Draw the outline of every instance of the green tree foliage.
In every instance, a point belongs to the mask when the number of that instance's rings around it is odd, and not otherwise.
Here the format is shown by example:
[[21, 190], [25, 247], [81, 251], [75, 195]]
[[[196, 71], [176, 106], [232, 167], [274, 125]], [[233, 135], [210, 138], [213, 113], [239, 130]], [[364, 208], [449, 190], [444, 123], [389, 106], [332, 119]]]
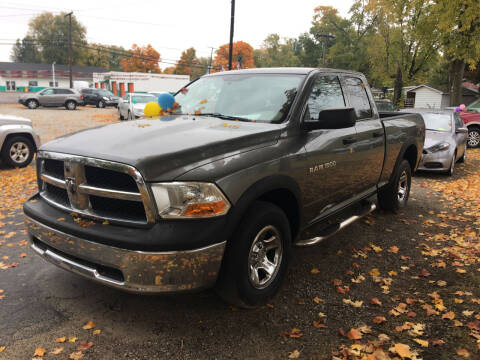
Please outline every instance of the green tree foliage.
[[295, 47], [296, 43], [294, 39], [285, 39], [282, 43], [278, 34], [270, 34], [264, 41], [262, 47], [254, 50], [254, 62], [256, 67], [293, 67], [302, 65], [298, 57], [295, 53]]
[[15, 44], [12, 48], [11, 59], [13, 62], [36, 63], [40, 61], [41, 59], [39, 52], [36, 45], [30, 37], [27, 36], [21, 40], [17, 39]]
[[93, 66], [104, 67], [112, 71], [122, 71], [122, 67], [120, 63], [125, 56], [127, 52], [123, 47], [117, 46], [113, 46], [91, 43], [85, 49], [84, 57], [82, 65], [89, 66]]

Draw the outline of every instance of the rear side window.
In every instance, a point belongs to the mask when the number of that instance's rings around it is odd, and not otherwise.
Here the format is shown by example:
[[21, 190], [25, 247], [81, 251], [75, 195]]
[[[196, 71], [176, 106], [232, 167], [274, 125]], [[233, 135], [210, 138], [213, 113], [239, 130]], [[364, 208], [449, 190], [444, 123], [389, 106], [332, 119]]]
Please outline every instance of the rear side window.
[[81, 90], [82, 94], [91, 94], [92, 92], [92, 90], [90, 89], [83, 89]]
[[66, 89], [55, 89], [55, 93], [58, 94], [72, 94], [74, 93], [70, 90]]
[[305, 120], [318, 120], [320, 111], [327, 108], [344, 107], [345, 103], [341, 86], [338, 77], [333, 75], [327, 76], [319, 76], [315, 81], [309, 98], [307, 101], [307, 112], [305, 115]]
[[358, 119], [368, 118], [372, 116], [372, 111], [371, 107], [366, 90], [365, 85], [360, 78], [352, 77], [345, 77], [346, 92], [347, 92], [350, 100], [351, 106], [354, 107]]

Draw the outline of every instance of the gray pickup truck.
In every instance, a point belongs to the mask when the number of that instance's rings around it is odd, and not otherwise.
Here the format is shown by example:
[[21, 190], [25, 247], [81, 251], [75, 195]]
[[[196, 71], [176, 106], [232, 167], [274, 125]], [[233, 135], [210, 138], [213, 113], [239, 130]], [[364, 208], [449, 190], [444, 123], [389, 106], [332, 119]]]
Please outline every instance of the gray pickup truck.
[[252, 307], [264, 303], [277, 292], [286, 273], [292, 245], [307, 246], [316, 244], [358, 218], [372, 211], [377, 206], [396, 212], [407, 204], [412, 176], [418, 164], [423, 148], [426, 127], [420, 114], [378, 113], [366, 80], [362, 74], [332, 69], [283, 68], [241, 70], [207, 75], [191, 83], [176, 94], [177, 112], [173, 115], [112, 124], [80, 132], [54, 140], [42, 146], [38, 154], [37, 164], [39, 192], [23, 205], [32, 248], [44, 258], [62, 268], [117, 288], [140, 293], [176, 292], [212, 287], [227, 301], [243, 307]]

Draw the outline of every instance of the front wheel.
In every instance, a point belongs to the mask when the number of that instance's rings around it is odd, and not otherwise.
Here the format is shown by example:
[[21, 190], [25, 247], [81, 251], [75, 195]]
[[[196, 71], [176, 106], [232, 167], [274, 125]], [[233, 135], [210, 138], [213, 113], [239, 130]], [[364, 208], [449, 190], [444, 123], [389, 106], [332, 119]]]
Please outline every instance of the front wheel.
[[65, 106], [67, 110], [75, 110], [76, 108], [76, 102], [71, 100], [66, 102]]
[[97, 107], [100, 108], [105, 108], [105, 102], [101, 100], [97, 103]]
[[125, 119], [123, 115], [121, 113], [120, 108], [118, 111], [119, 120], [124, 120]]
[[454, 153], [454, 154], [451, 161], [450, 167], [448, 171], [445, 173], [449, 176], [453, 176], [454, 174], [455, 165], [456, 161], [456, 153]]
[[30, 109], [36, 109], [39, 105], [38, 101], [33, 99], [31, 99], [27, 101], [27, 107]]
[[5, 163], [12, 167], [25, 167], [30, 164], [33, 158], [35, 149], [33, 144], [31, 140], [25, 137], [21, 136], [16, 136], [7, 140], [4, 144], [2, 152], [2, 158]]
[[216, 288], [217, 292], [225, 301], [244, 308], [252, 308], [266, 303], [280, 288], [288, 266], [291, 244], [291, 233], [288, 219], [280, 208], [268, 202], [256, 201], [246, 213], [232, 238], [228, 241], [218, 282]]
[[408, 201], [411, 184], [411, 168], [409, 162], [406, 160], [402, 160], [395, 172], [393, 180], [383, 188], [378, 191], [378, 197], [380, 208], [397, 213], [401, 209], [405, 207]]
[[476, 127], [471, 127], [468, 129], [468, 133], [467, 146], [470, 148], [476, 148], [480, 146], [480, 128]]

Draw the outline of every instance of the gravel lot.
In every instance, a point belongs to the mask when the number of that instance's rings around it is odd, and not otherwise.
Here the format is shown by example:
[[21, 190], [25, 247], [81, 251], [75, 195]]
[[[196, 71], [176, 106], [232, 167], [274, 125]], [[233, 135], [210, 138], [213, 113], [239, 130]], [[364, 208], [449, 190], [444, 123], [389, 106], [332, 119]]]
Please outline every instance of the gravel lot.
[[24, 93], [16, 92], [0, 92], [0, 104], [16, 104], [18, 101], [19, 96], [20, 96]]
[[[332, 238], [312, 248], [294, 248], [290, 270], [283, 288], [267, 307], [246, 311], [224, 304], [212, 291], [170, 296], [139, 296], [104, 287], [59, 269], [36, 256], [27, 246], [20, 203], [35, 190], [34, 167], [23, 169], [0, 169], [0, 347], [0, 359], [31, 359], [37, 347], [46, 348], [45, 359], [67, 359], [83, 341], [93, 342], [88, 350], [82, 350], [83, 359], [264, 359], [332, 359], [332, 352], [340, 359], [354, 359], [349, 350], [361, 353], [362, 349], [381, 348], [393, 358], [389, 348], [398, 343], [406, 344], [423, 359], [457, 359], [459, 349], [468, 350], [472, 359], [480, 358], [475, 338], [470, 335], [480, 314], [480, 273], [475, 265], [479, 254], [479, 228], [480, 150], [469, 151], [467, 164], [459, 164], [454, 178], [437, 175], [420, 174], [413, 179], [411, 199], [407, 208], [398, 215], [378, 211], [355, 223]], [[18, 106], [0, 105], [0, 112], [9, 112], [32, 119], [36, 129], [45, 140], [69, 132], [115, 120], [115, 111], [86, 108], [71, 112], [60, 109], [28, 110]], [[412, 335], [397, 328], [408, 323], [425, 325], [422, 335]], [[362, 339], [354, 341], [342, 334], [367, 324]], [[440, 302], [446, 308], [429, 315], [423, 307], [434, 300], [436, 309]], [[406, 303], [409, 312], [395, 314], [390, 310]], [[93, 330], [82, 329], [88, 320], [97, 324]], [[431, 341], [427, 347], [420, 346], [413, 338]], [[442, 316], [452, 310], [458, 323]], [[364, 301], [359, 307], [352, 306], [347, 300]], [[469, 244], [456, 248], [460, 236]], [[52, 350], [64, 347], [60, 355], [53, 355]], [[378, 316], [386, 317], [384, 322], [371, 321]], [[379, 334], [387, 335], [390, 340], [379, 340]], [[381, 303], [369, 303], [375, 297]]]

